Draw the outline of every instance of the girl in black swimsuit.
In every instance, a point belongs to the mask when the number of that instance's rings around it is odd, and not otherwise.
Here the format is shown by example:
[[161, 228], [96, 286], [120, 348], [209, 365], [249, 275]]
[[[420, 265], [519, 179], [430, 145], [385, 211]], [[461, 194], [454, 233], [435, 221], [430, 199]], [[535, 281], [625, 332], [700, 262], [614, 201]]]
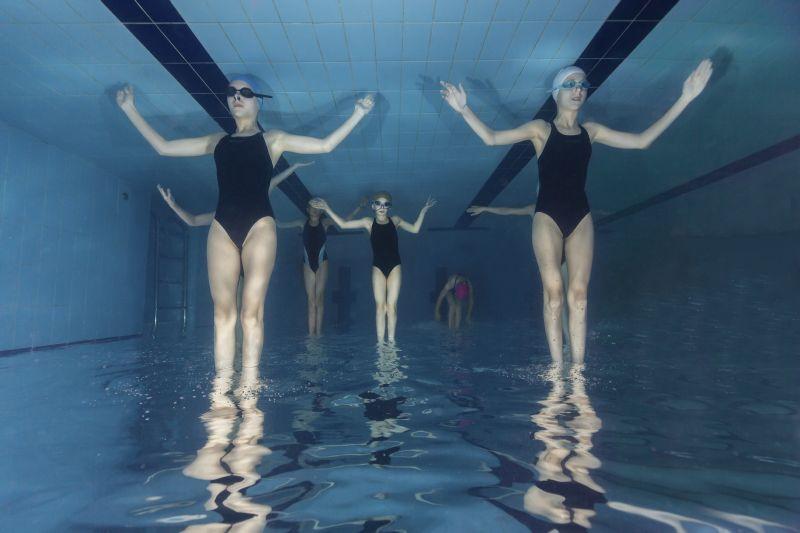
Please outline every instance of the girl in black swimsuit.
[[685, 81], [680, 98], [665, 114], [644, 132], [637, 134], [619, 132], [597, 123], [578, 123], [578, 113], [588, 95], [589, 83], [584, 72], [576, 66], [565, 68], [556, 75], [552, 87], [552, 95], [557, 105], [557, 115], [552, 121], [534, 120], [512, 130], [494, 131], [481, 122], [468, 106], [464, 88], [443, 81], [441, 95], [487, 145], [507, 145], [525, 141], [532, 142], [538, 158], [540, 188], [533, 225], [533, 243], [543, 285], [545, 327], [551, 356], [559, 361], [563, 354], [562, 320], [563, 298], [563, 283], [560, 272], [561, 254], [565, 253], [569, 278], [567, 296], [570, 344], [574, 363], [582, 363], [585, 352], [587, 291], [593, 256], [593, 224], [584, 189], [588, 164], [591, 154], [591, 143], [596, 142], [617, 148], [644, 149], [657, 139], [661, 134], [704, 89], [712, 72], [711, 62], [704, 59]]
[[324, 139], [294, 135], [278, 130], [262, 131], [257, 119], [262, 99], [269, 96], [257, 93], [254, 80], [235, 79], [226, 87], [227, 106], [236, 124], [236, 133], [229, 135], [221, 132], [200, 137], [168, 141], [156, 132], [135, 109], [132, 87], [128, 86], [117, 92], [117, 103], [137, 129], [159, 154], [178, 157], [199, 156], [213, 154], [217, 168], [219, 196], [215, 217], [210, 226], [207, 248], [209, 283], [214, 304], [215, 362], [217, 369], [233, 368], [237, 311], [236, 297], [240, 271], [243, 271], [242, 305], [239, 315], [243, 331], [242, 364], [244, 368], [258, 365], [263, 345], [263, 307], [267, 289], [274, 265], [276, 250], [275, 220], [266, 194], [275, 164], [285, 152], [309, 154], [330, 152], [351, 132], [356, 125], [373, 107], [372, 95], [357, 101], [352, 115], [338, 128]]
[[[323, 218], [321, 210], [313, 207], [309, 204], [307, 208], [308, 217], [285, 223], [277, 222], [278, 228], [301, 228], [304, 252], [303, 264], [304, 282], [308, 305], [308, 327], [309, 335], [321, 335], [324, 310], [324, 297], [328, 274], [327, 235], [327, 230], [334, 223], [328, 218]], [[349, 220], [368, 204], [365, 198], [345, 220]]]
[[364, 229], [369, 232], [373, 253], [372, 283], [376, 307], [376, 330], [379, 343], [383, 342], [385, 337], [390, 342], [394, 342], [397, 318], [397, 304], [402, 276], [402, 272], [397, 235], [397, 227], [413, 234], [419, 233], [427, 211], [437, 203], [430, 197], [421, 210], [416, 221], [413, 225], [396, 216], [389, 216], [388, 211], [391, 207], [391, 195], [385, 191], [374, 195], [372, 206], [376, 216], [347, 221], [341, 218], [332, 211], [327, 202], [321, 199], [313, 199], [310, 205], [326, 212], [340, 229]]

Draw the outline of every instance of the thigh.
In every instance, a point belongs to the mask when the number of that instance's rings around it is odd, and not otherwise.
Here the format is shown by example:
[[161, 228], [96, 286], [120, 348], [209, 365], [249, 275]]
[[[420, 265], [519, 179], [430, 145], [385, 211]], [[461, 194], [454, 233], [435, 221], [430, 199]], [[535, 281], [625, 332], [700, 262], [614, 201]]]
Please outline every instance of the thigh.
[[277, 240], [274, 219], [266, 217], [258, 221], [251, 229], [243, 245], [242, 252], [242, 263], [244, 270], [244, 284], [242, 298], [242, 306], [262, 305], [275, 263]]
[[308, 265], [304, 263], [303, 266], [303, 273], [305, 290], [308, 298], [311, 299], [315, 294], [316, 276], [315, 274]]
[[328, 273], [328, 260], [324, 260], [320, 264], [316, 274], [316, 285], [315, 287], [316, 295], [318, 298], [324, 295], [325, 288], [327, 283]]
[[565, 246], [568, 273], [569, 277], [569, 287], [585, 289], [588, 285], [593, 261], [594, 235], [593, 221], [591, 215], [587, 214], [566, 241]]
[[547, 215], [540, 212], [534, 216], [532, 236], [534, 252], [542, 280], [545, 285], [561, 284], [560, 270], [563, 250], [563, 239], [560, 231], [554, 221]]
[[376, 303], [379, 304], [386, 302], [386, 294], [387, 280], [379, 268], [372, 266], [372, 282], [374, 298]]
[[387, 279], [387, 303], [392, 304], [396, 304], [398, 300], [402, 279], [402, 266], [397, 266], [392, 271]]
[[236, 305], [237, 290], [240, 273], [240, 258], [239, 251], [216, 220], [210, 225], [207, 241], [207, 263], [209, 282], [212, 299], [215, 305]]

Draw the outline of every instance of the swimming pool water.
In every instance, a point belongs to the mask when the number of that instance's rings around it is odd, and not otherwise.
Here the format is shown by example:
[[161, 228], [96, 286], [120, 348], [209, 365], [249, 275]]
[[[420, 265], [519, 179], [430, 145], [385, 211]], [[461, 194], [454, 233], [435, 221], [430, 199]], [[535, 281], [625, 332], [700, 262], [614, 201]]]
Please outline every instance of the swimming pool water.
[[551, 363], [536, 315], [510, 323], [478, 323], [456, 335], [430, 322], [400, 329], [397, 347], [376, 346], [369, 331], [330, 335], [317, 339], [290, 336], [268, 339], [258, 374], [214, 375], [210, 330], [182, 339], [142, 339], [21, 354], [0, 358], [3, 420], [2, 529], [7, 531], [216, 530], [270, 531], [582, 531], [786, 531], [800, 528], [800, 401], [796, 384], [800, 364], [793, 350], [800, 338], [797, 318], [789, 308], [763, 315], [758, 330], [781, 334], [781, 344], [767, 345], [752, 330], [731, 330], [729, 315], [690, 321], [687, 316], [716, 305], [720, 295], [684, 290], [641, 295], [641, 308], [619, 317], [611, 313], [592, 322], [585, 369]]

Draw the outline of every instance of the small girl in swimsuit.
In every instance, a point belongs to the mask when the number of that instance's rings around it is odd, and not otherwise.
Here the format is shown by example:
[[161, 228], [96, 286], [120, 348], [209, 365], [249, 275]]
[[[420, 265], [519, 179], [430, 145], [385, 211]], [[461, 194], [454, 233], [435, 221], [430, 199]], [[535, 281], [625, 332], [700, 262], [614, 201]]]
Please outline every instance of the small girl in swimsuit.
[[430, 197], [421, 210], [414, 224], [408, 223], [398, 216], [389, 216], [388, 212], [392, 205], [390, 193], [380, 192], [373, 196], [372, 208], [376, 216], [347, 221], [334, 213], [324, 199], [313, 199], [309, 204], [327, 213], [340, 229], [364, 229], [369, 232], [373, 253], [372, 281], [376, 310], [376, 330], [379, 343], [383, 341], [385, 336], [389, 342], [394, 342], [397, 318], [397, 302], [401, 285], [402, 271], [398, 243], [397, 227], [414, 234], [419, 233], [427, 211], [437, 203]]
[[463, 311], [464, 302], [468, 300], [466, 320], [471, 322], [471, 317], [474, 305], [474, 291], [470, 280], [466, 277], [460, 274], [453, 274], [449, 278], [441, 290], [436, 302], [435, 311], [435, 320], [441, 321], [441, 304], [446, 298], [448, 306], [448, 325], [450, 329], [457, 330], [460, 328]]
[[[327, 230], [333, 223], [329, 218], [323, 218], [323, 212], [309, 204], [307, 208], [308, 217], [285, 223], [277, 222], [278, 229], [294, 228], [301, 228], [304, 250], [303, 266], [304, 282], [308, 305], [308, 327], [309, 335], [321, 335], [324, 309], [324, 297], [328, 274], [327, 235]], [[369, 202], [366, 197], [345, 220], [350, 220]]]

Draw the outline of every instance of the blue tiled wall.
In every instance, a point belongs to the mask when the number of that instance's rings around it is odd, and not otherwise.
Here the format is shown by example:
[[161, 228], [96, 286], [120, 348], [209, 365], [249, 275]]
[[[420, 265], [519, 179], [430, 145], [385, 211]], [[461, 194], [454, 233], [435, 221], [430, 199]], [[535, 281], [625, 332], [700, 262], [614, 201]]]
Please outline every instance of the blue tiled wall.
[[0, 351], [140, 333], [142, 326], [149, 203], [149, 195], [86, 160], [44, 143], [24, 132], [0, 122]]

